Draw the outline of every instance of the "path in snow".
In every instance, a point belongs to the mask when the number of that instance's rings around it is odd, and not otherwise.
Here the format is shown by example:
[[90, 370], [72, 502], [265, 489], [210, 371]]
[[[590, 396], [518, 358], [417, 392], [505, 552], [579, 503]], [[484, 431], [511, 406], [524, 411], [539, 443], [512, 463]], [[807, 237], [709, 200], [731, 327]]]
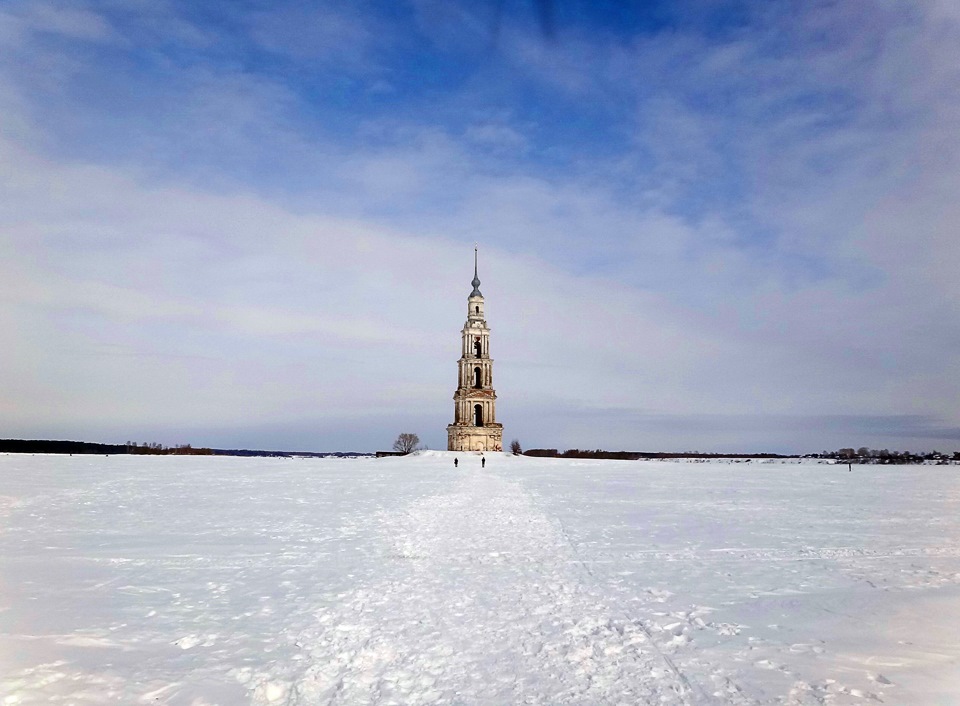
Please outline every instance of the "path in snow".
[[388, 578], [337, 596], [298, 637], [303, 659], [254, 677], [257, 704], [376, 703], [414, 704], [427, 703], [639, 703], [662, 704], [702, 702], [707, 696], [691, 685], [649, 636], [642, 624], [611, 606], [576, 556], [560, 525], [546, 516], [519, 484], [483, 471], [462, 473], [452, 491], [420, 499], [400, 514], [381, 513], [378, 519], [382, 539], [397, 567]]

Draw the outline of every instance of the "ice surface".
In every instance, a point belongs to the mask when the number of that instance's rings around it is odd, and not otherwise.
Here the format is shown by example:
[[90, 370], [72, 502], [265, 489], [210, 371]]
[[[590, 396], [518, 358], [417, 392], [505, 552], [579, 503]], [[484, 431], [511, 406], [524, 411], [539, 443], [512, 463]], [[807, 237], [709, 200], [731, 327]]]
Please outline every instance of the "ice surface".
[[375, 460], [111, 456], [0, 456], [0, 704], [172, 704], [194, 706], [345, 704], [960, 704], [960, 478], [957, 467], [855, 467], [810, 464], [637, 462], [531, 459], [490, 453], [483, 471], [476, 456], [429, 453]]

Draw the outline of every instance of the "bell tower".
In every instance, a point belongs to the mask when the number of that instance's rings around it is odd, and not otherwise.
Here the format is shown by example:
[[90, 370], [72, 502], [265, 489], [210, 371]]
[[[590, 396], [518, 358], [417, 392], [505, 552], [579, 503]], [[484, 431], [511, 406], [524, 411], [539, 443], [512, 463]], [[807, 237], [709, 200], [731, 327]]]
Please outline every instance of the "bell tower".
[[461, 356], [458, 362], [459, 380], [457, 389], [453, 397], [455, 404], [454, 424], [448, 425], [448, 451], [502, 451], [502, 425], [495, 422], [495, 404], [496, 396], [492, 383], [492, 362], [489, 346], [490, 332], [484, 317], [484, 299], [479, 289], [480, 282], [477, 272], [477, 250], [475, 246], [475, 273], [472, 281], [473, 289], [468, 298], [467, 318], [461, 333]]

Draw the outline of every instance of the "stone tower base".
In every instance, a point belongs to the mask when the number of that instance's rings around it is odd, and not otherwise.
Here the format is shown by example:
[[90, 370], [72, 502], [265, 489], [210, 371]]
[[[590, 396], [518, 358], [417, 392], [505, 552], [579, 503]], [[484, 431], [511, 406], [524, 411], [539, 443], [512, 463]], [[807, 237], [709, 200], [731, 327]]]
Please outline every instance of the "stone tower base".
[[491, 424], [480, 427], [476, 426], [452, 424], [447, 426], [448, 436], [448, 451], [502, 451], [502, 424]]

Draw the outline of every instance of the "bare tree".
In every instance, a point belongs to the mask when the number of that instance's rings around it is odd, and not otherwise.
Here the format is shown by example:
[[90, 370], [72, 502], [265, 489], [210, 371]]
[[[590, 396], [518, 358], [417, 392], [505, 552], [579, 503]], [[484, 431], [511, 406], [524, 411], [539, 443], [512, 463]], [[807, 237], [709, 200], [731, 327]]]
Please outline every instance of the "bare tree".
[[521, 455], [522, 451], [521, 446], [519, 440], [514, 439], [510, 445], [511, 452], [515, 455]]
[[400, 433], [393, 445], [393, 450], [404, 454], [408, 454], [418, 449], [420, 441], [418, 435], [411, 433]]

